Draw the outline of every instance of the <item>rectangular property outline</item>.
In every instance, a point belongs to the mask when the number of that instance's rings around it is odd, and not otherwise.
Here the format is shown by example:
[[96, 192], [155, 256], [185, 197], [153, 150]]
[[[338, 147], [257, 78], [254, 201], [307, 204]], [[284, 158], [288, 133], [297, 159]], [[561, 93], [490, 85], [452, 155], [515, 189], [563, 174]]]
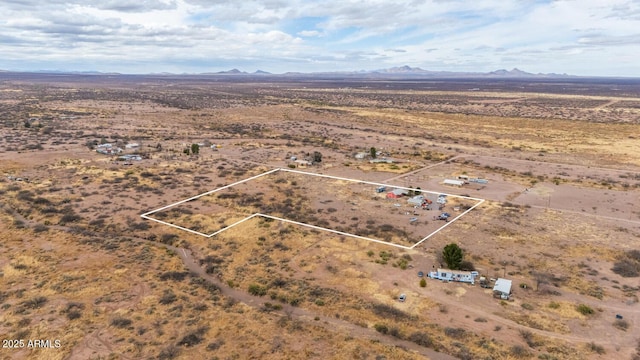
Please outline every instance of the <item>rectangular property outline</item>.
[[[386, 184], [353, 179], [329, 175], [306, 172], [290, 169], [280, 168], [276, 168], [255, 176], [229, 184], [213, 190], [179, 201], [142, 214], [142, 218], [208, 238], [210, 238], [255, 217], [262, 217], [302, 226], [346, 236], [409, 250], [414, 248], [442, 230], [484, 202], [486, 200], [472, 197], [449, 194], [445, 194], [446, 195], [477, 201], [477, 203], [466, 210], [411, 246], [406, 246], [385, 241], [322, 227], [282, 218], [267, 214], [255, 213], [247, 217], [225, 227], [210, 234], [206, 234], [201, 232], [154, 218], [150, 215], [199, 198], [249, 181], [275, 173], [280, 171], [320, 177], [362, 184], [390, 187], [406, 190], [416, 190], [409, 188]], [[437, 192], [425, 190], [421, 190], [421, 192], [433, 194], [443, 194], [442, 192]]]

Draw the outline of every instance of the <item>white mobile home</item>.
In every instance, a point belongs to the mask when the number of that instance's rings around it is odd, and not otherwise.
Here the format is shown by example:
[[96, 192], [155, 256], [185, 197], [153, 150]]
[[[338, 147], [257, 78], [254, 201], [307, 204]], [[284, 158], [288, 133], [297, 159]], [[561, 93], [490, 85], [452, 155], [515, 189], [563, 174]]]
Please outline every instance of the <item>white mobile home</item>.
[[476, 271], [462, 271], [442, 269], [437, 269], [437, 271], [428, 273], [428, 277], [445, 281], [464, 282], [467, 283], [475, 284], [475, 278], [479, 276], [479, 273]]

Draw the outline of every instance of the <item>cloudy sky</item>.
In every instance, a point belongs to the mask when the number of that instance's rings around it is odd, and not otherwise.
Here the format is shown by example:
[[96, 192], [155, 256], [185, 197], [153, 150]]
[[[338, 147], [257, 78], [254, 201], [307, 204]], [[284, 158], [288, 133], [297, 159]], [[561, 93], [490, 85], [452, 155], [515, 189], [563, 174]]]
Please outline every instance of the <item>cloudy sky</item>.
[[488, 71], [517, 68], [534, 73], [567, 73], [576, 75], [640, 77], [640, 0], [578, 0], [574, 1], [508, 0], [322, 0], [9, 0], [0, 0], [0, 70], [57, 70], [138, 73], [160, 72], [189, 73], [212, 72], [236, 68], [249, 72], [259, 69], [275, 73], [362, 70], [370, 70], [406, 65], [431, 70], [462, 71]]

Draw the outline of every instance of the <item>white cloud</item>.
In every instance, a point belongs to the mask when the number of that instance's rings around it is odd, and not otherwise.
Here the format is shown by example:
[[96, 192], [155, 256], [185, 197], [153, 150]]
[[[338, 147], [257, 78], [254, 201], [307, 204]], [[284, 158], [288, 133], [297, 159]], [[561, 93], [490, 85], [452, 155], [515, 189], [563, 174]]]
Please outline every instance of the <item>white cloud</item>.
[[306, 37], [318, 37], [322, 35], [322, 33], [318, 31], [314, 30], [304, 30], [297, 33], [299, 36]]
[[[516, 67], [533, 72], [563, 72], [587, 75], [617, 75], [640, 76], [640, 63], [636, 61], [640, 52], [640, 3], [634, 0], [524, 1], [480, 0], [476, 1], [450, 0], [373, 0], [365, 2], [354, 0], [250, 0], [244, 1], [204, 0], [50, 0], [45, 2], [32, 0], [4, 0], [0, 5], [4, 20], [0, 22], [0, 68], [13, 68], [21, 64], [23, 70], [54, 69], [79, 70], [128, 71], [121, 64], [140, 64], [136, 69], [159, 72], [182, 67], [186, 71], [210, 70], [233, 62], [274, 72], [373, 69], [406, 64], [436, 70], [490, 71], [495, 69]], [[30, 63], [35, 53], [41, 61]], [[611, 54], [615, 54], [622, 64], [616, 64]], [[68, 64], [83, 69], [71, 69]], [[90, 59], [83, 63], [79, 59]]]

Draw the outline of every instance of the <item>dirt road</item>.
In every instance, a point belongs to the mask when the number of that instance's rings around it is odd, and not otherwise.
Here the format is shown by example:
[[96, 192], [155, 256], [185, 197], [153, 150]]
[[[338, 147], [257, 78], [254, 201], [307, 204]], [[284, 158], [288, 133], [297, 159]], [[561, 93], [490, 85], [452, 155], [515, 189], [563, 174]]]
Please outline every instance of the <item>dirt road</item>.
[[[377, 341], [384, 344], [401, 347], [434, 360], [452, 360], [456, 358], [418, 345], [414, 343], [383, 335], [372, 329], [365, 328], [342, 320], [314, 313], [308, 310], [296, 307], [286, 304], [282, 304], [282, 310], [274, 313], [283, 316], [290, 316], [315, 325], [321, 324], [331, 331], [339, 331], [344, 332], [356, 337]], [[204, 269], [200, 267], [190, 250], [184, 248], [174, 247], [168, 245], [153, 243], [164, 247], [173, 251], [180, 257], [188, 270], [220, 288], [222, 294], [227, 297], [232, 298], [240, 302], [257, 309], [261, 309], [267, 301], [264, 298], [253, 296], [242, 290], [231, 288], [216, 277], [206, 273]]]

